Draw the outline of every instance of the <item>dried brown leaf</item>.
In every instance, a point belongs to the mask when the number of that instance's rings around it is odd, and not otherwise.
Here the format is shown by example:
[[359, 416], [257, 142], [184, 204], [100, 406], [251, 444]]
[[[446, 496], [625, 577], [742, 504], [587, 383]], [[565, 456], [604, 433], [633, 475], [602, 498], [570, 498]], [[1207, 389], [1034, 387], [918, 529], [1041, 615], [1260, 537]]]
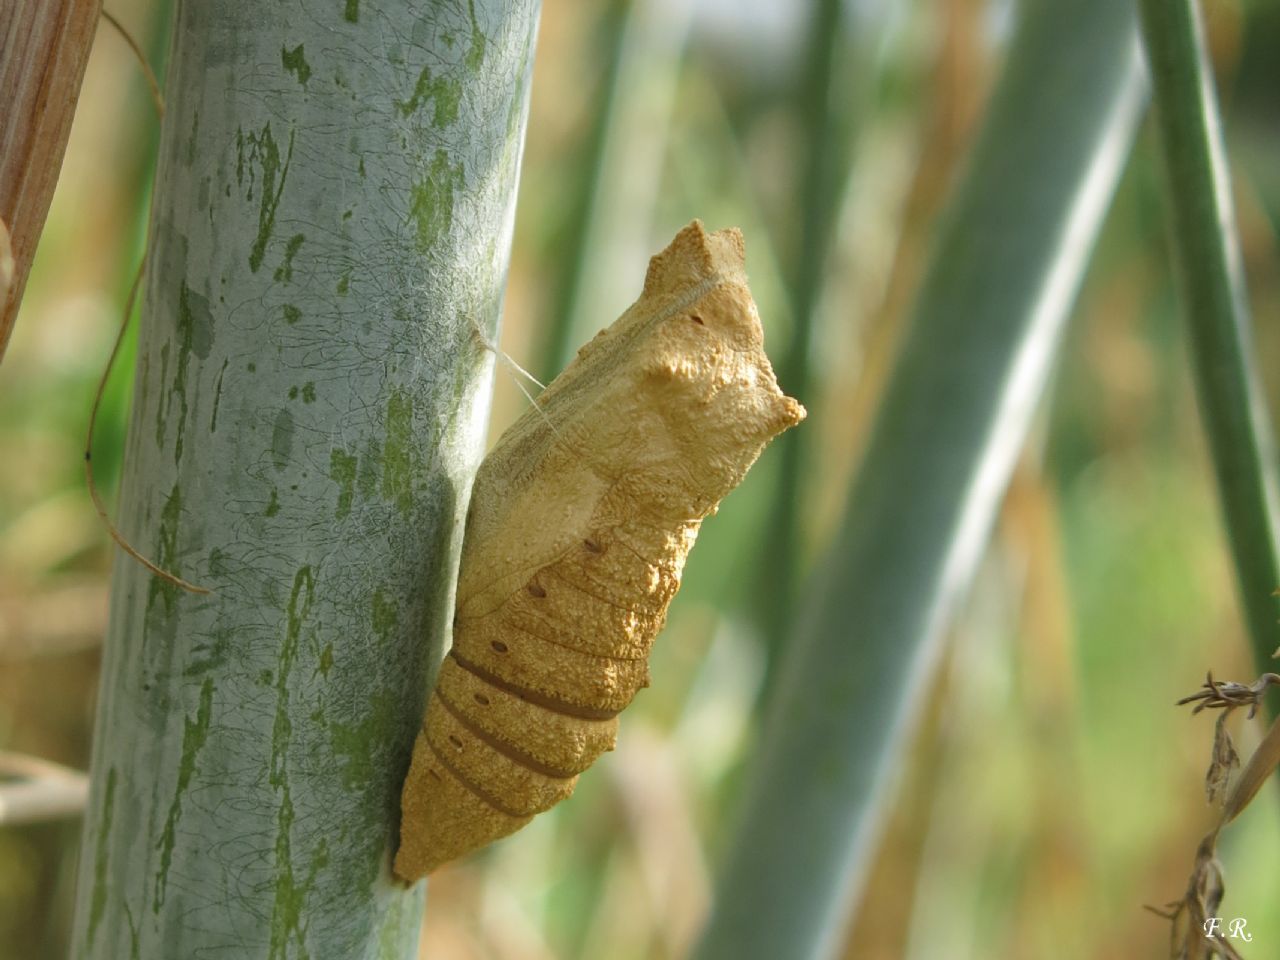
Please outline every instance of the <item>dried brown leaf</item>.
[[1211, 761], [1205, 780], [1206, 793], [1208, 802], [1212, 805], [1223, 803], [1227, 795], [1227, 789], [1232, 771], [1240, 766], [1240, 758], [1225, 724], [1232, 711], [1228, 709], [1219, 714], [1215, 727], [1214, 743]]
[[7, 344], [60, 170], [88, 56], [98, 22], [101, 0], [65, 0], [56, 4], [43, 0], [6, 0], [0, 7], [0, 34], [4, 34], [4, 56], [0, 56], [0, 89], [5, 95], [0, 115], [0, 215], [8, 231], [14, 268], [7, 283], [0, 277], [0, 358]]
[[1276, 718], [1251, 756], [1236, 781], [1223, 807], [1220, 819], [1220, 826], [1230, 823], [1250, 802], [1280, 763], [1280, 718]]
[[0, 218], [0, 304], [5, 301], [15, 276], [15, 266], [10, 235], [7, 225]]

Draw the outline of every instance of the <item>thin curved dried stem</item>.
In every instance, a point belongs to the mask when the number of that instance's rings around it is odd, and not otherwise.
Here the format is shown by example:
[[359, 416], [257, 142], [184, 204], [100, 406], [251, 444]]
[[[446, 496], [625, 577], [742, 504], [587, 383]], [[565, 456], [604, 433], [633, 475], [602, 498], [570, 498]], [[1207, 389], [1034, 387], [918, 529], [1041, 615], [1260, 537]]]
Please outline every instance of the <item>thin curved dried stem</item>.
[[[93, 439], [98, 414], [108, 380], [122, 345], [145, 268], [145, 255], [131, 285], [116, 338], [95, 394], [87, 428], [84, 456], [85, 472], [88, 489], [95, 508], [113, 541], [126, 553], [160, 578], [192, 593], [206, 595], [211, 592], [207, 589], [191, 583], [160, 567], [143, 555], [127, 541], [110, 518], [98, 490], [92, 468]], [[158, 80], [138, 42], [117, 18], [104, 8], [100, 16], [116, 30], [133, 52], [147, 82], [158, 119], [163, 119], [165, 107]]]
[[125, 336], [145, 267], [145, 259], [139, 265], [127, 297], [121, 322], [110, 354], [96, 390], [87, 426], [84, 455], [84, 466], [87, 486], [93, 505], [113, 541], [127, 554], [160, 578], [194, 594], [207, 595], [212, 592], [208, 589], [191, 583], [160, 567], [133, 547], [111, 520], [97, 487], [92, 468], [92, 451], [95, 428], [106, 385], [122, 345]]
[[163, 97], [158, 80], [148, 61], [139, 43], [119, 20], [104, 8], [100, 14], [103, 20], [112, 26], [133, 52], [146, 80], [158, 117], [163, 118], [165, 106]]

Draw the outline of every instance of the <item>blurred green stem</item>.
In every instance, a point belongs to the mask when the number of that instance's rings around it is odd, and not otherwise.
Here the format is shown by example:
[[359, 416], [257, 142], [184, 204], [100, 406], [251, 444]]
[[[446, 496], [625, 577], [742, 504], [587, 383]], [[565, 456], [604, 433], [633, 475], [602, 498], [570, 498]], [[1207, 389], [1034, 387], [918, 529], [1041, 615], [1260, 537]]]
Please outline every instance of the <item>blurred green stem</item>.
[[632, 0], [611, 0], [602, 16], [597, 46], [603, 48], [605, 61], [593, 106], [590, 129], [586, 139], [575, 184], [576, 194], [557, 250], [563, 266], [557, 279], [553, 308], [538, 370], [539, 375], [547, 384], [562, 370], [571, 351], [583, 271], [589, 259], [588, 242], [591, 235], [590, 226], [597, 207], [596, 201], [601, 182], [609, 131], [615, 105], [624, 46], [633, 4]]
[[743, 811], [720, 874], [715, 906], [697, 956], [705, 960], [805, 960], [830, 956], [839, 946], [876, 842], [881, 812], [908, 730], [922, 705], [950, 621], [973, 573], [1047, 379], [1069, 310], [1131, 142], [1145, 97], [1132, 4], [1110, 0], [1027, 0], [972, 155], [938, 232], [931, 261], [857, 479], [849, 492], [845, 519], [782, 667], [761, 742], [748, 772]]
[[679, 98], [679, 81], [694, 5], [633, 1], [613, 7], [605, 19], [616, 33], [607, 37], [612, 46], [608, 67], [610, 92], [602, 92], [590, 177], [593, 181], [577, 226], [582, 235], [568, 244], [577, 262], [569, 267], [555, 322], [562, 325], [543, 352], [544, 374], [558, 373], [576, 349], [630, 305], [615, 281], [652, 253], [651, 226], [661, 181], [674, 108]]
[[1249, 310], [1231, 197], [1230, 179], [1210, 66], [1205, 51], [1203, 29], [1194, 0], [1140, 0], [1141, 23], [1150, 65], [1160, 140], [1166, 166], [1174, 252], [1189, 336], [1199, 403], [1208, 437], [1255, 660], [1264, 672], [1280, 642], [1280, 602], [1272, 595], [1280, 583], [1277, 545], [1280, 541], [1280, 500], [1275, 469], [1276, 453], [1263, 393], [1254, 365]]
[[[789, 279], [793, 318], [792, 337], [777, 369], [780, 383], [788, 393], [810, 403], [813, 328], [836, 221], [836, 172], [840, 124], [837, 120], [833, 92], [837, 52], [845, 40], [842, 19], [842, 0], [814, 0], [805, 76], [799, 92], [798, 111], [803, 118], [805, 158], [798, 182], [799, 221]], [[790, 431], [779, 439], [780, 473], [767, 541], [761, 566], [763, 615], [766, 645], [765, 694], [775, 680], [777, 659], [792, 628], [797, 590], [803, 566], [799, 524], [802, 480], [806, 463], [806, 431]]]

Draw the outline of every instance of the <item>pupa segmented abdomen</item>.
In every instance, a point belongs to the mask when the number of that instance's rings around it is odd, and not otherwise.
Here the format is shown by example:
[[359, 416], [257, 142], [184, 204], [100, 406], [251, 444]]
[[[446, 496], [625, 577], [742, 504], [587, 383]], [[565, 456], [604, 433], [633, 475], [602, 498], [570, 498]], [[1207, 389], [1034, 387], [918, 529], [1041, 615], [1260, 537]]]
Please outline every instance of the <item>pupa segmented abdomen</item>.
[[762, 348], [760, 326], [742, 274], [741, 236], [734, 230], [707, 235], [695, 220], [651, 263], [642, 298], [610, 328], [591, 341], [494, 448], [477, 475], [462, 557], [452, 649], [444, 660], [414, 750], [402, 797], [401, 845], [393, 867], [407, 880], [515, 830], [572, 793], [578, 775], [616, 742], [617, 715], [648, 682], [648, 658], [703, 518], [739, 480], [770, 438], [803, 418], [803, 408], [780, 392]]
[[[642, 559], [626, 531], [613, 527], [582, 538], [559, 559], [539, 569], [495, 611], [478, 617], [459, 616], [454, 629], [454, 645], [444, 660], [412, 761], [426, 773], [415, 781], [422, 788], [404, 797], [406, 811], [421, 805], [429, 827], [418, 835], [405, 835], [395, 868], [402, 876], [413, 876], [515, 830], [572, 793], [578, 775], [615, 744], [618, 714], [648, 682], [648, 654], [679, 584], [680, 570], [694, 534], [669, 539], [663, 554]], [[438, 828], [430, 826], [445, 806], [454, 808]]]

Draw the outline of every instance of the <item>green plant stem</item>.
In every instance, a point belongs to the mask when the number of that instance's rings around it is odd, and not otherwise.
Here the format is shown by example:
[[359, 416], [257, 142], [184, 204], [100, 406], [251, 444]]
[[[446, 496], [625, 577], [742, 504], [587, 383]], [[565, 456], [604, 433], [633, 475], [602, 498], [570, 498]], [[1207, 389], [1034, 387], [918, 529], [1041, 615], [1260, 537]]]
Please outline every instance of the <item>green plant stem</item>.
[[[843, 99], [833, 96], [837, 53], [845, 41], [842, 12], [843, 0], [814, 0], [804, 80], [798, 95], [798, 109], [803, 118], [806, 156], [798, 180], [799, 220], [792, 264], [788, 277], [793, 316], [793, 334], [776, 372], [784, 390], [808, 403], [812, 381], [810, 357], [817, 305], [820, 299], [836, 221], [836, 175], [840, 124], [835, 111]], [[804, 563], [800, 540], [800, 513], [807, 447], [805, 431], [790, 431], [778, 440], [780, 468], [767, 542], [760, 567], [766, 657], [763, 699], [776, 678], [777, 664], [793, 628], [797, 592]]]
[[1194, 0], [1140, 0], [1141, 23], [1150, 66], [1160, 141], [1166, 168], [1173, 247], [1200, 409], [1208, 439], [1255, 662], [1263, 673], [1271, 668], [1271, 657], [1280, 645], [1280, 601], [1272, 594], [1280, 584], [1280, 496], [1276, 473], [1276, 450], [1264, 396], [1254, 364], [1249, 308], [1231, 197], [1230, 177], [1202, 26]]
[[391, 878], [388, 858], [398, 839], [399, 794], [429, 683], [451, 623], [458, 552], [472, 478], [482, 453], [493, 363], [476, 330], [494, 339], [510, 243], [538, 6], [536, 0], [482, 0], [440, 5], [398, 0], [300, 0], [285, 7], [238, 0], [195, 0], [178, 4], [158, 159], [132, 413], [121, 485], [119, 527], [130, 542], [166, 569], [213, 592], [195, 597], [118, 554], [113, 579], [73, 930], [76, 959], [234, 957], [246, 960], [402, 960], [416, 956], [424, 889]]
[[618, 83], [624, 60], [624, 45], [632, 14], [633, 0], [611, 0], [601, 17], [599, 45], [603, 47], [604, 66], [592, 107], [590, 129], [585, 141], [579, 176], [574, 179], [574, 198], [561, 239], [557, 244], [557, 260], [563, 265], [557, 278], [553, 307], [542, 349], [538, 372], [544, 383], [550, 383], [565, 366], [572, 352], [583, 273], [588, 264], [592, 222], [597, 213], [597, 199], [604, 173], [609, 133], [617, 100]]
[[703, 960], [807, 960], [829, 956], [838, 948], [874, 847], [887, 785], [940, 655], [942, 636], [973, 573], [1045, 383], [1074, 297], [1145, 101], [1132, 5], [1114, 0], [1027, 0], [977, 142], [936, 240], [933, 256], [836, 540], [788, 653], [745, 788], [744, 810], [720, 873], [713, 913], [697, 954]]

